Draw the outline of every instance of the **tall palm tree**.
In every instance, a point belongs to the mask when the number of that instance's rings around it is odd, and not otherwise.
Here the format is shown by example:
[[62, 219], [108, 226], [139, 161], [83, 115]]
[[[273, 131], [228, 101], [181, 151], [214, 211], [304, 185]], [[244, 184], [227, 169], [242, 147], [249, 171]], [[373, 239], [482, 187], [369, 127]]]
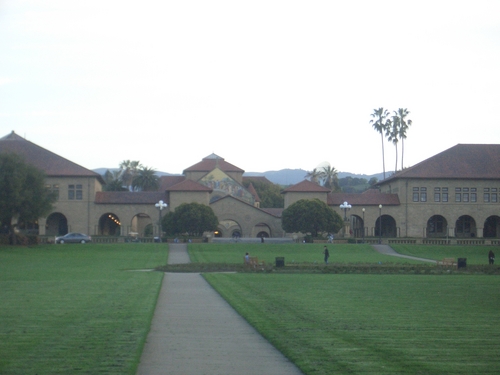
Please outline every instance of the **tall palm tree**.
[[394, 115], [390, 121], [386, 133], [389, 142], [392, 142], [395, 147], [396, 157], [395, 168], [395, 172], [397, 172], [398, 156], [398, 148], [399, 136], [400, 120], [398, 116]]
[[375, 130], [381, 135], [382, 149], [383, 171], [383, 175], [385, 180], [385, 163], [384, 140], [384, 133], [387, 133], [389, 112], [382, 107], [378, 109], [375, 109], [371, 116], [373, 118], [370, 122]]
[[306, 178], [310, 178], [311, 182], [313, 182], [317, 184], [319, 184], [319, 180], [321, 177], [321, 171], [320, 171], [316, 168], [315, 167], [312, 171], [308, 171], [305, 177]]
[[337, 191], [340, 190], [339, 184], [338, 181], [338, 171], [333, 167], [329, 165], [324, 167], [323, 166], [323, 170], [320, 173], [320, 177], [323, 181], [323, 186], [328, 188], [333, 191]]
[[110, 171], [109, 169], [105, 172], [104, 177], [104, 179], [106, 183], [103, 188], [106, 191], [125, 191], [123, 180], [121, 178], [121, 170], [114, 170]]
[[125, 160], [121, 162], [119, 166], [121, 171], [121, 178], [126, 186], [127, 186], [129, 190], [131, 189], [133, 180], [137, 174], [139, 169], [143, 167], [142, 166], [139, 161], [138, 161]]
[[402, 170], [404, 167], [404, 139], [406, 139], [407, 138], [406, 133], [408, 129], [412, 124], [412, 120], [408, 119], [407, 121], [406, 118], [410, 112], [405, 108], [399, 108], [398, 111], [394, 111], [399, 120], [399, 132], [398, 136], [401, 141], [401, 159], [402, 157], [401, 166]]
[[159, 178], [156, 174], [156, 171], [152, 168], [144, 167], [139, 170], [137, 174], [134, 178], [132, 182], [132, 186], [134, 190], [147, 191], [154, 191], [158, 190], [159, 186]]

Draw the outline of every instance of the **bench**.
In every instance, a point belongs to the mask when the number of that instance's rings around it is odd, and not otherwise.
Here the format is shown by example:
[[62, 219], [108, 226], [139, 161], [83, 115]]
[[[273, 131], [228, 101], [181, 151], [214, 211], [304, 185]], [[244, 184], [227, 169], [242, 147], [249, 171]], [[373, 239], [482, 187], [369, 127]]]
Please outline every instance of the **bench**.
[[445, 258], [440, 261], [436, 261], [437, 265], [448, 266], [456, 266], [458, 265], [457, 261], [453, 258]]
[[255, 268], [259, 266], [265, 266], [265, 262], [264, 261], [260, 261], [259, 263], [258, 257], [249, 257], [249, 259], [248, 263], [244, 257], [244, 261], [245, 265]]

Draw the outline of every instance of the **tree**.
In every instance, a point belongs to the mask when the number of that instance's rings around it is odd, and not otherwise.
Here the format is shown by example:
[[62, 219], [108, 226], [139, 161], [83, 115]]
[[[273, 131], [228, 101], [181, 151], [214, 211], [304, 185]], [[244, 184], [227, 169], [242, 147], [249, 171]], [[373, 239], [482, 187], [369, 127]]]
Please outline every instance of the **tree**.
[[397, 172], [398, 158], [398, 146], [399, 138], [400, 120], [398, 116], [397, 115], [393, 115], [386, 133], [389, 142], [392, 142], [395, 147], [396, 158], [395, 159], [395, 170], [393, 171]]
[[139, 161], [135, 161], [125, 160], [121, 162], [119, 166], [121, 171], [121, 175], [120, 176], [123, 181], [125, 185], [130, 190], [132, 186], [132, 182], [136, 175], [137, 175], [138, 171], [142, 166]]
[[320, 177], [323, 181], [323, 186], [329, 188], [332, 192], [339, 191], [340, 191], [340, 188], [338, 178], [338, 171], [333, 167], [329, 165], [324, 167], [320, 173]]
[[133, 190], [146, 191], [154, 191], [158, 190], [159, 186], [159, 178], [156, 174], [156, 172], [153, 168], [143, 167], [139, 169], [135, 177], [133, 178], [132, 183]]
[[311, 182], [313, 182], [317, 184], [319, 184], [319, 180], [321, 177], [321, 171], [320, 171], [316, 168], [315, 167], [312, 171], [308, 171], [305, 177], [305, 178], [309, 178]]
[[171, 228], [166, 228], [166, 232], [176, 234], [187, 233], [191, 236], [201, 236], [206, 231], [216, 231], [218, 224], [218, 219], [210, 206], [197, 203], [183, 203], [175, 209], [173, 215], [166, 215], [164, 222], [166, 224], [170, 223]]
[[111, 171], [107, 169], [104, 175], [104, 179], [106, 183], [103, 188], [106, 191], [123, 191], [128, 190], [124, 187], [124, 183], [121, 177], [121, 170], [117, 170]]
[[277, 184], [265, 182], [257, 180], [250, 180], [243, 183], [247, 189], [251, 183], [253, 185], [260, 199], [260, 206], [263, 208], [284, 208], [284, 198], [281, 192], [281, 187]]
[[287, 232], [300, 232], [305, 234], [310, 233], [313, 237], [317, 237], [319, 233], [323, 232], [332, 233], [336, 233], [343, 227], [343, 220], [339, 214], [334, 211], [325, 203], [317, 199], [303, 199], [294, 203], [285, 209], [282, 214], [282, 227]]
[[15, 243], [14, 227], [16, 222], [33, 222], [49, 213], [55, 200], [55, 196], [45, 188], [45, 177], [44, 173], [31, 165], [25, 163], [19, 156], [12, 154], [0, 154], [0, 221], [1, 227], [7, 230], [11, 234], [12, 238], [11, 243]]
[[383, 174], [385, 180], [385, 162], [384, 141], [384, 137], [388, 127], [389, 112], [382, 107], [378, 108], [380, 109], [375, 109], [371, 116], [373, 118], [370, 122], [375, 130], [381, 135], [382, 152], [383, 168]]
[[399, 124], [398, 135], [399, 139], [401, 139], [401, 167], [403, 170], [404, 166], [404, 140], [407, 138], [406, 133], [408, 129], [412, 124], [412, 120], [408, 119], [407, 121], [406, 118], [410, 112], [405, 108], [399, 108], [398, 111], [394, 111], [395, 117], [399, 118], [398, 119]]

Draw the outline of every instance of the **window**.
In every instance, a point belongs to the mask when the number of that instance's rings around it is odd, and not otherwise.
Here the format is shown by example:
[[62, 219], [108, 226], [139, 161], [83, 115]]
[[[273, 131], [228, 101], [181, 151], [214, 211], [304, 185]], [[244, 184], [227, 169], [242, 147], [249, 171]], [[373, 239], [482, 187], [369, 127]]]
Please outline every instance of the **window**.
[[483, 193], [483, 200], [485, 203], [489, 203], [490, 201], [490, 192], [489, 194], [490, 189], [488, 188], [484, 188]]
[[436, 187], [438, 188], [435, 188], [434, 191], [434, 201], [436, 202], [440, 202], [441, 200], [441, 192], [440, 194], [441, 188]]
[[414, 187], [413, 190], [413, 202], [418, 202], [419, 200], [419, 189], [418, 187]]
[[455, 188], [455, 201], [457, 202], [461, 202], [461, 188]]
[[469, 202], [469, 193], [463, 193], [463, 202]]
[[82, 200], [83, 196], [83, 192], [81, 183], [76, 185], [72, 184], [70, 185], [68, 185], [68, 200]]
[[448, 202], [448, 188], [442, 188], [442, 202]]
[[425, 187], [423, 187], [419, 190], [421, 190], [420, 199], [421, 202], [426, 202], [427, 200], [427, 192]]

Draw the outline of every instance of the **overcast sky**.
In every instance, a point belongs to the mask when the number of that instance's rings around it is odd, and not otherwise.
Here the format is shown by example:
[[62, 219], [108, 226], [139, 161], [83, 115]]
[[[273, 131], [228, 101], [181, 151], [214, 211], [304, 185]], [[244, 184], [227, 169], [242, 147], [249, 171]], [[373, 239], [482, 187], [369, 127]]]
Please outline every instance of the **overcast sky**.
[[[369, 122], [374, 108], [408, 108], [413, 124], [406, 135], [404, 165], [408, 167], [459, 143], [500, 143], [500, 1], [275, 1], [216, 1], [14, 0], [0, 0], [0, 138], [13, 130], [25, 138], [87, 168], [116, 167], [123, 159], [138, 160], [144, 165], [160, 171], [179, 173], [213, 152], [249, 173], [290, 168], [312, 169], [326, 160], [339, 171], [370, 174], [382, 172], [381, 138]], [[394, 170], [395, 148], [386, 142], [386, 170]]]

